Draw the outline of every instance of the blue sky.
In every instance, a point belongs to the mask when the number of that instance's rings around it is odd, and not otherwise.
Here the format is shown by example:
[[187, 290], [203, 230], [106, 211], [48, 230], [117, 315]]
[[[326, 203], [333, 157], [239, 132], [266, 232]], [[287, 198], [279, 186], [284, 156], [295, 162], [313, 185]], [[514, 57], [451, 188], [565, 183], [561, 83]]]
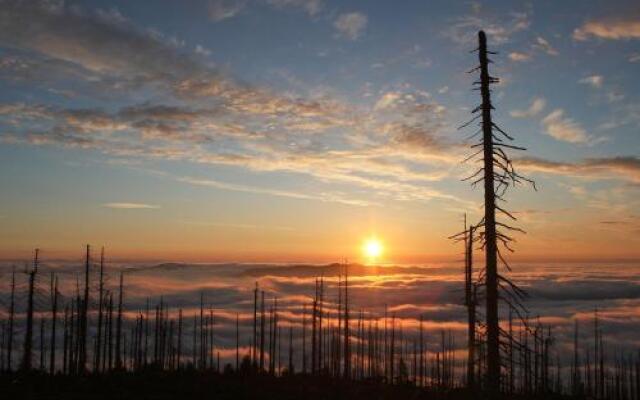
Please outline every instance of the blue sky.
[[459, 180], [474, 166], [460, 163], [469, 152], [467, 138], [475, 129], [457, 130], [480, 100], [470, 88], [475, 77], [465, 72], [476, 65], [474, 50], [477, 30], [485, 29], [495, 56], [491, 72], [503, 80], [493, 92], [497, 122], [529, 149], [526, 154], [515, 154], [521, 171], [539, 182], [539, 192], [523, 186], [510, 193], [511, 206], [528, 232], [517, 246], [522, 257], [637, 258], [640, 227], [638, 192], [640, 181], [640, 107], [638, 75], [640, 64], [640, 12], [634, 2], [513, 2], [261, 0], [116, 2], [3, 1], [0, 13], [0, 225], [0, 251], [8, 257], [21, 256], [37, 245], [60, 257], [76, 254], [84, 242], [105, 244], [121, 257], [217, 260], [325, 260], [358, 256], [361, 240], [373, 234], [384, 240], [388, 261], [412, 261], [456, 254], [457, 248], [446, 238], [460, 227], [463, 213], [479, 219], [480, 191]]

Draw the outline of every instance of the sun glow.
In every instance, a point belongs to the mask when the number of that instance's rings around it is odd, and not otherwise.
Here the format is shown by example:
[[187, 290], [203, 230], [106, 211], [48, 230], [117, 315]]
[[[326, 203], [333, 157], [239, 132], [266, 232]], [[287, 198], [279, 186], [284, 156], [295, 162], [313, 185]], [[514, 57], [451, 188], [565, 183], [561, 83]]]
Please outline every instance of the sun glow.
[[363, 247], [363, 253], [370, 261], [374, 261], [379, 258], [382, 254], [384, 249], [382, 243], [378, 239], [374, 238], [369, 238], [364, 242]]

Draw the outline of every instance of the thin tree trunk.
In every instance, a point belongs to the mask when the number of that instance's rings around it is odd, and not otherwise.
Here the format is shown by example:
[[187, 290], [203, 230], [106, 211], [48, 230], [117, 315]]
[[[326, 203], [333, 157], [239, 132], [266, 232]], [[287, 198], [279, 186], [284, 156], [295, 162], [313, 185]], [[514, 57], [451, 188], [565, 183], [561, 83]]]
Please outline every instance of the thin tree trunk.
[[51, 274], [51, 289], [52, 311], [52, 318], [51, 316], [52, 323], [51, 327], [50, 350], [50, 360], [49, 373], [53, 376], [55, 372], [56, 344], [56, 327], [57, 319], [58, 297], [58, 278], [54, 276], [53, 271]]
[[31, 370], [32, 357], [33, 325], [34, 291], [36, 275], [37, 275], [39, 249], [35, 249], [33, 268], [29, 273], [29, 286], [27, 310], [26, 328], [25, 335], [23, 355], [22, 365], [22, 369], [26, 371]]
[[[177, 368], [180, 369], [181, 367], [182, 342], [182, 332], [183, 320], [182, 309], [179, 309], [178, 320], [178, 331], [177, 336], [178, 334], [177, 343]], [[145, 345], [145, 350], [146, 348], [146, 343]]]
[[116, 369], [120, 369], [123, 367], [122, 362], [122, 350], [121, 346], [122, 336], [123, 298], [123, 274], [121, 271], [120, 275], [119, 286], [119, 294], [118, 307], [116, 327], [116, 341], [115, 345], [116, 359]]
[[7, 369], [10, 373], [12, 370], [12, 358], [13, 350], [14, 332], [15, 310], [15, 265], [12, 269], [11, 291], [10, 298], [9, 315], [8, 328], [7, 351], [6, 358], [7, 356]]
[[345, 262], [344, 292], [344, 358], [345, 362], [344, 369], [344, 379], [350, 379], [351, 368], [350, 339], [349, 314], [348, 281], [348, 266]]
[[87, 342], [88, 322], [89, 292], [89, 279], [90, 257], [90, 246], [86, 245], [85, 270], [85, 281], [84, 294], [82, 303], [79, 335], [79, 349], [78, 372], [83, 374], [86, 370]]
[[95, 357], [94, 372], [99, 373], [100, 371], [101, 359], [102, 355], [101, 351], [102, 345], [102, 330], [103, 320], [104, 298], [104, 246], [101, 249], [100, 265], [99, 278], [98, 320], [96, 341], [95, 352]]

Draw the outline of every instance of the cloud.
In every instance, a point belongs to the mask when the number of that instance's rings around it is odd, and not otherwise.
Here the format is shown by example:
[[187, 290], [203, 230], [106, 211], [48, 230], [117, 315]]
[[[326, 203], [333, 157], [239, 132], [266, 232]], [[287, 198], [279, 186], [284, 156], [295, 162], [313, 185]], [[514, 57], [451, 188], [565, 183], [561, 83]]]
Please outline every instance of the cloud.
[[636, 184], [640, 183], [640, 158], [633, 156], [621, 156], [618, 157], [589, 158], [575, 163], [565, 162], [559, 162], [535, 158], [525, 158], [518, 160], [518, 165], [524, 169], [552, 174], [572, 176], [593, 179], [619, 180], [626, 181]]
[[[207, 9], [209, 16], [212, 21], [217, 22], [237, 16], [247, 8], [250, 0], [208, 0]], [[259, 0], [254, 3], [263, 3], [278, 9], [291, 8], [304, 10], [310, 16], [315, 16], [321, 11], [324, 5], [322, 0]]]
[[620, 18], [612, 18], [589, 21], [585, 23], [580, 27], [575, 29], [573, 35], [574, 40], [585, 41], [592, 37], [610, 40], [619, 40], [640, 39], [640, 20], [636, 17], [622, 17]]
[[590, 138], [586, 131], [581, 126], [581, 125], [570, 118], [564, 116], [564, 110], [560, 109], [556, 109], [546, 116], [541, 122], [547, 134], [558, 140], [573, 143], [584, 143], [588, 142]]
[[159, 209], [160, 207], [159, 205], [155, 205], [140, 203], [118, 202], [109, 203], [103, 204], [103, 207], [114, 209]]
[[209, 0], [207, 7], [209, 18], [214, 21], [217, 22], [233, 17], [240, 13], [246, 6], [246, 1], [240, 0]]
[[374, 109], [378, 110], [387, 108], [391, 106], [398, 100], [402, 97], [402, 93], [398, 92], [392, 92], [387, 92], [382, 95], [375, 104]]
[[599, 75], [592, 75], [579, 80], [579, 83], [589, 85], [595, 88], [601, 88], [604, 80], [603, 76]]
[[[343, 267], [337, 264], [326, 265], [250, 264], [243, 263], [201, 264], [175, 263], [140, 265], [109, 263], [105, 289], [117, 292], [118, 272], [124, 270], [124, 329], [132, 329], [139, 314], [134, 310], [144, 310], [149, 300], [152, 309], [161, 297], [168, 310], [168, 317], [174, 322], [181, 308], [183, 315], [192, 316], [199, 312], [200, 300], [204, 300], [206, 316], [215, 315], [215, 344], [222, 356], [232, 363], [235, 355], [236, 314], [238, 318], [241, 338], [250, 338], [253, 318], [253, 290], [257, 281], [261, 290], [265, 290], [268, 304], [277, 296], [281, 326], [294, 328], [294, 346], [300, 349], [303, 312], [306, 305], [307, 321], [314, 291], [314, 278], [324, 276], [326, 325], [337, 326], [337, 278]], [[637, 351], [636, 334], [640, 321], [639, 309], [640, 289], [635, 264], [588, 264], [579, 269], [575, 264], [549, 263], [515, 263], [511, 279], [530, 293], [526, 303], [530, 315], [540, 315], [540, 322], [553, 325], [554, 346], [564, 365], [570, 365], [573, 325], [576, 320], [580, 322], [580, 341], [587, 349], [591, 333], [582, 327], [592, 326], [595, 308], [597, 308], [600, 326], [607, 338], [616, 343], [616, 352]], [[407, 339], [419, 337], [419, 317], [424, 317], [423, 331], [428, 352], [439, 351], [439, 341], [443, 330], [451, 330], [455, 343], [464, 347], [466, 310], [463, 305], [462, 276], [459, 263], [427, 266], [387, 266], [379, 268], [354, 264], [349, 264], [350, 302], [354, 310], [361, 310], [365, 327], [372, 323], [382, 327], [385, 307]], [[75, 291], [75, 275], [82, 267], [75, 262], [52, 265], [46, 259], [42, 266], [44, 274], [54, 269], [60, 278], [60, 291], [67, 300]], [[192, 318], [186, 318], [183, 327], [184, 337], [191, 337], [194, 326]], [[10, 296], [8, 284], [0, 290], [0, 301], [7, 302]], [[24, 321], [25, 311], [23, 307], [17, 310], [17, 321]], [[11, 273], [10, 262], [0, 268], [4, 276]], [[612, 349], [605, 359], [616, 361]], [[302, 365], [298, 357], [296, 366]]]
[[[0, 118], [7, 126], [1, 139], [5, 142], [94, 150], [119, 159], [185, 161], [205, 165], [223, 165], [255, 172], [306, 175], [319, 183], [348, 187], [348, 191], [366, 191], [365, 196], [376, 196], [375, 200], [416, 201], [442, 199], [465, 203], [456, 197], [430, 187], [428, 183], [444, 179], [452, 163], [459, 160], [458, 150], [441, 136], [446, 108], [431, 100], [428, 93], [401, 88], [395, 100], [387, 98], [384, 107], [348, 104], [324, 94], [305, 97], [239, 82], [220, 72], [178, 39], [136, 26], [124, 17], [84, 11], [77, 7], [62, 6], [54, 11], [43, 6], [27, 7], [18, 1], [15, 6], [0, 9], [0, 44], [20, 51], [20, 57], [35, 57], [39, 60], [54, 60], [58, 73], [74, 83], [75, 90], [83, 83], [90, 85], [98, 82], [120, 88], [118, 99], [129, 106], [123, 107], [66, 108], [42, 104], [6, 104], [0, 107]], [[318, 199], [351, 199], [334, 186], [330, 191], [319, 189], [310, 194]], [[82, 92], [93, 99], [102, 92], [112, 92], [100, 86], [100, 90]], [[163, 98], [164, 103], [136, 102], [141, 98], [149, 98]], [[38, 76], [48, 76], [46, 69], [38, 69]]]
[[299, 8], [305, 11], [308, 15], [313, 16], [317, 15], [321, 11], [324, 6], [323, 0], [265, 0], [268, 4], [278, 8], [292, 7], [293, 8]]
[[201, 179], [190, 177], [182, 177], [177, 180], [194, 185], [210, 187], [218, 189], [270, 195], [274, 196], [308, 200], [319, 200], [325, 202], [332, 202], [355, 206], [369, 206], [373, 204], [365, 200], [358, 200], [345, 198], [338, 194], [325, 193], [321, 195], [314, 195], [306, 193], [250, 186], [229, 183], [208, 179]]
[[537, 97], [532, 100], [531, 104], [528, 109], [524, 110], [512, 110], [510, 113], [511, 116], [515, 118], [531, 118], [537, 116], [545, 107], [547, 101], [543, 98]]
[[537, 36], [536, 41], [533, 46], [536, 49], [545, 53], [549, 55], [555, 56], [559, 54], [557, 50], [545, 39], [543, 37]]
[[450, 27], [444, 31], [444, 35], [458, 44], [469, 45], [477, 43], [477, 31], [482, 30], [487, 34], [489, 42], [496, 45], [503, 44], [509, 42], [515, 34], [525, 31], [529, 28], [531, 22], [528, 12], [514, 12], [496, 17], [492, 14], [484, 15], [481, 9], [475, 7], [471, 14], [457, 18], [450, 23]]
[[[108, 112], [92, 109], [57, 109], [52, 107], [17, 104], [0, 106], [0, 115], [14, 127], [5, 136], [5, 141], [76, 148], [94, 149], [119, 158], [179, 160], [202, 164], [231, 166], [252, 171], [271, 172], [285, 172], [310, 176], [323, 183], [343, 184], [369, 191], [377, 197], [403, 201], [425, 201], [435, 198], [461, 201], [455, 197], [428, 187], [424, 183], [443, 179], [448, 168], [443, 168], [459, 159], [454, 146], [437, 134], [443, 123], [441, 119], [444, 108], [421, 94], [405, 94], [381, 121], [363, 120], [360, 129], [337, 134], [332, 131], [317, 130], [312, 138], [305, 139], [298, 130], [289, 133], [285, 130], [273, 133], [260, 127], [253, 128], [239, 122], [223, 122], [225, 117], [217, 108], [194, 108], [147, 104], [125, 107], [115, 112]], [[323, 191], [319, 189], [309, 194], [314, 199], [347, 203], [348, 197], [335, 191]], [[327, 140], [344, 141], [343, 149], [335, 150], [315, 140], [324, 136]]]
[[508, 56], [510, 60], [517, 62], [523, 62], [528, 61], [531, 59], [531, 55], [526, 53], [518, 52], [510, 52]]
[[359, 12], [352, 12], [340, 14], [334, 22], [334, 26], [340, 36], [345, 37], [350, 40], [357, 40], [363, 33], [367, 26], [368, 22], [367, 16]]

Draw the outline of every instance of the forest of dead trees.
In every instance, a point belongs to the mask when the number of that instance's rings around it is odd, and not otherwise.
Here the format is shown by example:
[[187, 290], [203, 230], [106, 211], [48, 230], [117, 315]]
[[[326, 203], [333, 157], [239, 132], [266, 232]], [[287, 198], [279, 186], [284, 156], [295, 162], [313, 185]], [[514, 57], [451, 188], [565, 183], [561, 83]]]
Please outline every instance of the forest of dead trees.
[[[257, 282], [250, 299], [253, 313], [219, 319], [209, 300], [201, 295], [199, 308], [188, 313], [167, 303], [161, 298], [147, 301], [143, 309], [126, 308], [126, 272], [112, 273], [106, 265], [103, 250], [98, 263], [94, 263], [87, 245], [83, 272], [73, 293], [59, 293], [57, 275], [41, 276], [38, 250], [26, 274], [14, 270], [11, 275], [9, 300], [1, 328], [0, 368], [5, 376], [40, 374], [55, 376], [86, 376], [154, 372], [190, 372], [223, 376], [228, 375], [284, 377], [299, 376], [337, 379], [341, 381], [372, 382], [395, 385], [408, 385], [430, 391], [441, 392], [471, 388], [481, 390], [485, 388], [487, 367], [486, 328], [476, 320], [470, 248], [467, 241], [465, 248], [465, 304], [469, 312], [468, 337], [461, 337], [448, 330], [427, 329], [421, 316], [414, 325], [386, 310], [369, 310], [349, 301], [349, 265], [344, 264], [338, 277], [316, 277], [314, 292], [308, 294], [309, 301], [301, 306], [299, 323], [281, 322], [281, 313], [294, 311], [280, 302], [277, 293], [263, 291]], [[552, 329], [533, 318], [521, 321], [512, 310], [502, 325], [507, 341], [503, 343], [502, 392], [511, 395], [543, 395], [556, 393], [604, 399], [640, 400], [640, 356], [607, 351], [614, 346], [605, 341], [596, 310], [591, 324], [576, 325], [570, 363], [555, 342]], [[592, 330], [592, 340], [580, 343], [579, 329]], [[35, 296], [45, 293], [48, 304], [36, 306]], [[235, 332], [231, 347], [228, 339], [223, 343], [221, 332]], [[114, 286], [105, 284], [108, 275], [116, 278]]]
[[[506, 150], [525, 150], [510, 143], [513, 139], [492, 120], [491, 86], [500, 81], [489, 74], [489, 52], [484, 33], [479, 31], [478, 66], [470, 71], [481, 75], [474, 85], [481, 95], [481, 104], [472, 111], [474, 117], [463, 128], [478, 120], [479, 129], [470, 138], [479, 137], [468, 160], [476, 159], [482, 166], [466, 180], [484, 187], [484, 215], [478, 223], [465, 225], [462, 232], [451, 237], [464, 248], [464, 295], [460, 302], [468, 310], [466, 338], [447, 330], [426, 329], [423, 317], [410, 324], [385, 308], [378, 311], [350, 301], [349, 264], [343, 264], [338, 277], [324, 277], [320, 266], [313, 290], [300, 310], [283, 304], [276, 293], [263, 290], [257, 281], [250, 300], [254, 309], [251, 315], [220, 318], [202, 294], [199, 310], [185, 309], [168, 304], [162, 299], [148, 299], [142, 308], [126, 307], [126, 273], [119, 271], [116, 285], [106, 285], [108, 277], [116, 278], [107, 265], [103, 248], [96, 263], [89, 246], [85, 248], [83, 273], [77, 276], [75, 293], [60, 293], [57, 274], [42, 276], [38, 249], [24, 274], [13, 271], [10, 277], [10, 292], [1, 323], [0, 364], [3, 379], [19, 376], [84, 377], [159, 371], [168, 373], [189, 372], [213, 377], [230, 376], [285, 378], [299, 376], [343, 382], [375, 382], [390, 386], [408, 386], [433, 393], [467, 390], [514, 397], [546, 397], [552, 394], [617, 400], [640, 400], [640, 354], [622, 354], [606, 341], [596, 309], [591, 324], [575, 322], [573, 343], [570, 350], [555, 340], [552, 327], [543, 325], [538, 317], [530, 317], [524, 303], [527, 294], [504, 275], [510, 268], [501, 251], [511, 251], [512, 233], [524, 231], [497, 219], [498, 215], [515, 222], [515, 218], [504, 206], [506, 190], [519, 183], [534, 183], [517, 173]], [[222, 331], [235, 331], [234, 346], [222, 340]], [[474, 252], [479, 250], [485, 258], [480, 268], [474, 266]], [[283, 310], [302, 316], [295, 323], [283, 316]], [[580, 340], [580, 329], [591, 330], [591, 341]], [[47, 291], [45, 306], [38, 300]]]

